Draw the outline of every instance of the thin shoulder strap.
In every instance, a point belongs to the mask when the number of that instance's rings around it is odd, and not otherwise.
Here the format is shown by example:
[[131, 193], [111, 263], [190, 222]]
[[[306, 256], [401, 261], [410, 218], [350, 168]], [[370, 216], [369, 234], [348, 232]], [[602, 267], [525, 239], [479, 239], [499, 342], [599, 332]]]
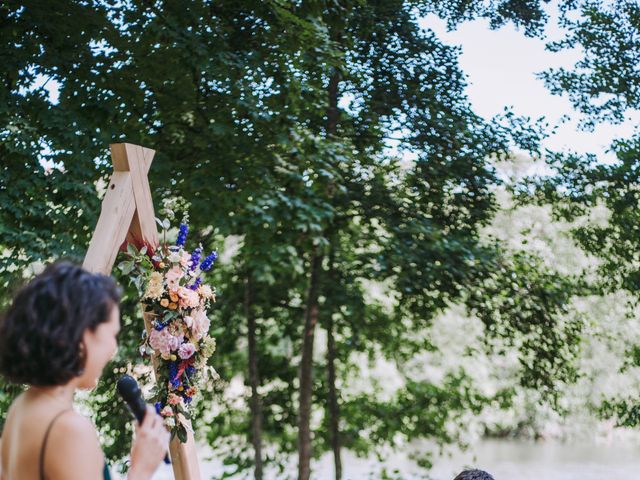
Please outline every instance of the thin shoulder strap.
[[60, 412], [53, 418], [49, 424], [45, 433], [41, 449], [39, 460], [39, 464], [40, 480], [45, 480], [44, 469], [45, 450], [49, 434], [55, 421], [63, 414], [72, 410], [68, 409]]

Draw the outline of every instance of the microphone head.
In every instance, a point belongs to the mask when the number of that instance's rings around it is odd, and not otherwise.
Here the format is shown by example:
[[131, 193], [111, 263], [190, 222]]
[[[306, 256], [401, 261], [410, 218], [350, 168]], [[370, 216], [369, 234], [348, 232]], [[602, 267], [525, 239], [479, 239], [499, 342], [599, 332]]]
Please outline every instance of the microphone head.
[[136, 400], [141, 397], [141, 391], [138, 385], [136, 380], [132, 377], [128, 375], [123, 375], [118, 381], [116, 387], [118, 392], [124, 400], [128, 402]]
[[125, 402], [131, 412], [138, 422], [142, 422], [146, 412], [146, 405], [143, 398], [142, 393], [135, 379], [127, 375], [123, 375], [118, 381], [116, 387], [118, 392]]

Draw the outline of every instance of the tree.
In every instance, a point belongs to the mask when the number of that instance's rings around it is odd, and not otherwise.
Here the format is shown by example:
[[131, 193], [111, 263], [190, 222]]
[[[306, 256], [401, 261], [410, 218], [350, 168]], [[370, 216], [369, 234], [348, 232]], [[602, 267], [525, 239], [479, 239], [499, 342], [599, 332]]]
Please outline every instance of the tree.
[[[206, 2], [113, 3], [95, 0], [89, 4], [70, 1], [60, 6], [63, 16], [80, 20], [53, 27], [39, 2], [3, 7], [21, 42], [33, 41], [33, 51], [12, 68], [5, 92], [17, 103], [1, 132], [17, 144], [28, 132], [31, 150], [23, 148], [21, 164], [38, 165], [34, 147], [46, 140], [51, 158], [65, 166], [54, 174], [58, 184], [44, 187], [50, 177], [22, 175], [31, 203], [15, 202], [15, 191], [2, 199], [11, 235], [0, 240], [2, 247], [13, 245], [26, 230], [46, 240], [59, 224], [32, 225], [21, 220], [34, 204], [36, 192], [50, 190], [61, 195], [39, 205], [40, 216], [59, 220], [63, 231], [73, 232], [59, 245], [80, 255], [98, 211], [94, 185], [106, 173], [106, 143], [121, 140], [148, 145], [158, 150], [149, 178], [157, 204], [187, 199], [192, 235], [208, 249], [224, 245], [237, 252], [221, 262], [213, 278], [221, 293], [215, 326], [219, 352], [211, 358], [222, 379], [198, 403], [193, 422], [217, 448], [226, 450], [230, 476], [251, 466], [259, 479], [267, 465], [277, 465], [298, 448], [300, 479], [309, 478], [312, 458], [331, 446], [339, 478], [341, 446], [363, 452], [392, 441], [394, 433], [454, 441], [442, 426], [466, 410], [478, 411], [488, 399], [475, 392], [464, 373], [450, 375], [442, 385], [410, 380], [388, 401], [342, 397], [341, 387], [356, 364], [356, 353], [386, 357], [401, 364], [429, 345], [428, 328], [433, 317], [453, 303], [467, 301], [473, 307], [486, 292], [501, 293], [512, 269], [526, 268], [480, 240], [479, 230], [490, 221], [497, 207], [492, 191], [498, 183], [491, 157], [506, 156], [514, 144], [536, 151], [536, 129], [511, 115], [500, 121], [486, 121], [474, 115], [464, 94], [464, 76], [457, 64], [457, 52], [417, 25], [418, 14], [434, 11], [456, 23], [469, 15], [516, 21], [535, 31], [539, 16], [537, 7], [470, 10], [463, 3], [458, 10], [441, 10], [439, 2]], [[132, 295], [125, 302], [122, 349], [92, 401], [95, 407], [112, 401], [111, 381], [137, 354], [138, 319]], [[97, 424], [108, 439], [107, 452], [112, 459], [126, 454], [125, 417], [97, 416]], [[558, 291], [540, 311], [523, 302], [517, 305], [552, 330], [569, 294]], [[58, 255], [45, 240], [0, 271], [5, 282], [15, 278], [10, 270]], [[53, 104], [42, 89], [25, 96], [20, 87], [34, 83], [25, 66], [59, 83], [59, 101]], [[535, 285], [528, 294], [540, 295], [539, 283], [565, 284], [549, 272], [536, 273], [533, 261], [522, 279]], [[394, 301], [390, 309], [368, 297], [366, 282], [385, 282]], [[327, 333], [327, 357], [314, 352], [314, 339], [319, 327]], [[557, 342], [531, 355], [547, 355], [569, 338], [561, 330]], [[234, 377], [248, 385], [236, 398], [229, 398]], [[325, 410], [326, 420], [321, 426], [310, 422], [314, 409]], [[502, 268], [500, 278], [481, 276], [493, 265]], [[15, 130], [13, 117], [38, 129]], [[214, 400], [225, 413], [212, 418], [210, 406]], [[82, 203], [66, 211], [63, 206], [69, 197]], [[499, 296], [491, 308], [500, 313], [506, 308]], [[358, 435], [368, 420], [373, 425], [369, 436]], [[8, 192], [10, 177], [4, 177], [0, 192]], [[13, 39], [3, 47], [6, 55], [15, 47]], [[420, 406], [426, 417], [418, 417], [411, 404]], [[428, 407], [441, 400], [444, 411]], [[405, 152], [413, 156], [410, 162], [398, 157]]]
[[[551, 202], [556, 217], [577, 222], [572, 235], [583, 250], [602, 260], [596, 271], [596, 282], [603, 293], [614, 293], [620, 290], [627, 291], [636, 299], [640, 276], [635, 253], [638, 249], [638, 161], [640, 149], [640, 138], [636, 133], [630, 138], [614, 140], [609, 150], [615, 155], [615, 162], [604, 162], [594, 154], [581, 155], [573, 152], [549, 154], [548, 162], [554, 173], [546, 178], [531, 179], [522, 185], [520, 191], [523, 201]], [[580, 115], [583, 127], [589, 129], [602, 122], [620, 123], [638, 112], [639, 106], [640, 68], [638, 36], [640, 29], [640, 8], [635, 1], [623, 1], [610, 4], [585, 0], [576, 2], [569, 2], [561, 22], [570, 30], [566, 39], [549, 44], [548, 48], [553, 51], [577, 47], [583, 50], [583, 58], [571, 69], [550, 69], [541, 75], [551, 92], [560, 95], [566, 95]], [[621, 423], [629, 426], [638, 425], [635, 402], [628, 399], [607, 399], [602, 407], [605, 414], [618, 417]], [[629, 361], [636, 366], [637, 358], [631, 348]]]

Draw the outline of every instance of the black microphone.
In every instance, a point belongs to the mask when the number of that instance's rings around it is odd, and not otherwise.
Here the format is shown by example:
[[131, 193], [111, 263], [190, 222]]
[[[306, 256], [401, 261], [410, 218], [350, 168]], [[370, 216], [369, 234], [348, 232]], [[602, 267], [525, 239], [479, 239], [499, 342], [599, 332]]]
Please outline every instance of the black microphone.
[[[117, 391], [124, 400], [132, 414], [140, 424], [142, 423], [147, 410], [146, 405], [143, 399], [142, 393], [135, 379], [128, 375], [123, 375], [118, 381], [116, 387]], [[168, 455], [165, 455], [164, 463], [169, 464], [170, 462]]]

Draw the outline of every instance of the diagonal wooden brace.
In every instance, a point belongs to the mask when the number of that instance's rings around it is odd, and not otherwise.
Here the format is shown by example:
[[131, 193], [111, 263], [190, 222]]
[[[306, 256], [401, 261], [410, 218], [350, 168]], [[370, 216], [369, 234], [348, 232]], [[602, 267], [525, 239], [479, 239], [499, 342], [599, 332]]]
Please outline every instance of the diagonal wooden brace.
[[[156, 248], [159, 242], [151, 193], [148, 181], [148, 174], [155, 151], [137, 145], [124, 143], [110, 145], [111, 154], [114, 171], [109, 182], [102, 204], [101, 212], [82, 266], [89, 271], [110, 274], [120, 247], [125, 240], [139, 245], [145, 243]], [[193, 435], [189, 427], [187, 443], [182, 444], [176, 436], [170, 444], [170, 450], [175, 480], [201, 480]], [[143, 315], [145, 319], [145, 328], [150, 329], [149, 317]]]

